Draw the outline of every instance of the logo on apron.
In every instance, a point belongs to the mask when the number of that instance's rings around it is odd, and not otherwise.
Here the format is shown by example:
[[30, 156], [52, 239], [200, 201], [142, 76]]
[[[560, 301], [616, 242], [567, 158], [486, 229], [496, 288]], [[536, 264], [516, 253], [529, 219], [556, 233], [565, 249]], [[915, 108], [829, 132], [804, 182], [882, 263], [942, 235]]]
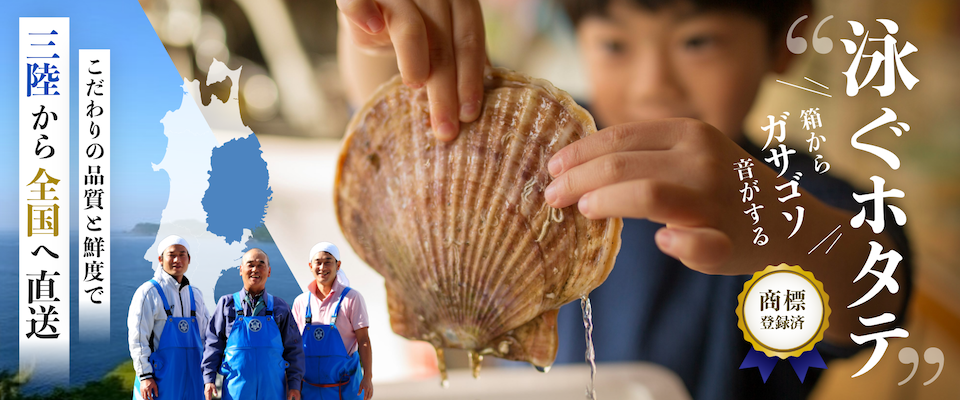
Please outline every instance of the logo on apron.
[[253, 332], [257, 332], [261, 330], [262, 326], [261, 322], [256, 319], [254, 319], [250, 321], [249, 325], [249, 329]]
[[323, 339], [324, 337], [324, 331], [325, 330], [317, 328], [319, 329], [314, 329], [313, 334], [314, 338], [318, 341]]
[[178, 324], [178, 328], [182, 333], [186, 333], [189, 329], [189, 323], [185, 320], [181, 320]]

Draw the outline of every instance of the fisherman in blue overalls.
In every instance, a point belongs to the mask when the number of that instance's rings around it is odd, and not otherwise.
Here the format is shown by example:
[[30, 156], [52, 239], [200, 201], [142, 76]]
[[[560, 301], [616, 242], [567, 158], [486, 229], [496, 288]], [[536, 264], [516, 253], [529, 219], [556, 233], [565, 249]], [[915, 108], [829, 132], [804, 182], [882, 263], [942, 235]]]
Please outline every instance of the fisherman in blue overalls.
[[369, 322], [363, 298], [358, 291], [349, 287], [349, 283], [340, 269], [340, 253], [336, 246], [327, 242], [320, 242], [311, 249], [308, 264], [315, 278], [309, 285], [306, 292], [297, 297], [293, 305], [293, 313], [302, 334], [306, 367], [303, 380], [302, 393], [304, 400], [370, 399], [373, 393], [372, 376], [372, 353], [368, 331]]
[[221, 297], [207, 331], [202, 363], [203, 377], [205, 383], [204, 394], [208, 400], [212, 398], [216, 389], [215, 382], [217, 372], [224, 376], [221, 396], [225, 400], [233, 399], [282, 400], [300, 399], [300, 389], [303, 372], [303, 351], [297, 326], [286, 302], [265, 292], [266, 279], [270, 276], [269, 258], [262, 250], [254, 248], [245, 253], [241, 262], [240, 273], [245, 287], [239, 292]]
[[133, 400], [175, 399], [180, 400], [198, 400], [203, 398], [203, 383], [200, 367], [203, 345], [201, 332], [206, 329], [209, 317], [200, 290], [190, 286], [189, 281], [184, 275], [190, 264], [189, 245], [183, 238], [173, 235], [162, 240], [158, 245], [158, 260], [160, 264], [151, 280], [140, 286], [133, 296], [128, 313], [128, 339], [131, 357], [137, 375], [134, 385]]

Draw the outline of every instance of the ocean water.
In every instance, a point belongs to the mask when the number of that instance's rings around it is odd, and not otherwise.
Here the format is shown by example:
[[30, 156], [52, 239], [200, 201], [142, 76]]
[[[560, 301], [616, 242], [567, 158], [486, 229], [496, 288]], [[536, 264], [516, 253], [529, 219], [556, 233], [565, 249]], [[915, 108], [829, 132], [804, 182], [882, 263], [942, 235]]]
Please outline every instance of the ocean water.
[[[132, 235], [120, 232], [112, 232], [111, 271], [111, 330], [109, 342], [83, 343], [79, 341], [78, 328], [78, 277], [76, 271], [77, 259], [77, 232], [71, 234], [71, 269], [71, 323], [70, 378], [71, 386], [81, 385], [89, 381], [101, 379], [105, 374], [130, 359], [127, 338], [126, 318], [133, 293], [144, 282], [150, 279], [154, 273], [151, 263], [143, 259], [143, 255], [156, 239], [151, 236]], [[291, 303], [301, 291], [275, 243], [250, 240], [247, 247], [259, 247], [270, 255], [272, 272], [266, 288], [269, 292]], [[0, 315], [0, 370], [15, 371], [19, 366], [18, 307], [9, 306]], [[12, 261], [0, 264], [0, 276], [18, 278], [18, 234], [14, 231], [0, 231], [0, 254], [9, 254]], [[235, 292], [243, 286], [237, 266], [223, 272], [215, 288], [215, 297]], [[0, 305], [12, 305], [17, 304], [23, 284], [19, 283], [11, 290], [7, 289], [12, 285], [4, 285], [5, 290], [0, 290]], [[41, 377], [35, 377], [26, 388], [27, 392], [49, 388]], [[207, 299], [211, 304], [215, 304], [217, 299]]]

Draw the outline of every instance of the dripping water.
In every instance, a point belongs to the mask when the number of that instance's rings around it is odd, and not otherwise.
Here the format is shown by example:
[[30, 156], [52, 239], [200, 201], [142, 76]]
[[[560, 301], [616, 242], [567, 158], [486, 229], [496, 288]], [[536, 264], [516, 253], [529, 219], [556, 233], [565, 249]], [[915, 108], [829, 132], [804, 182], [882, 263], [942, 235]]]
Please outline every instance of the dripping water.
[[479, 379], [479, 375], [483, 358], [479, 353], [473, 350], [468, 351], [469, 360], [472, 371], [472, 375], [474, 379]]
[[581, 305], [583, 316], [583, 322], [585, 329], [585, 335], [586, 347], [585, 358], [590, 367], [590, 382], [586, 389], [586, 398], [589, 400], [596, 400], [595, 383], [596, 369], [595, 354], [592, 335], [593, 328], [592, 317], [592, 307], [589, 299], [586, 294], [581, 297]]
[[449, 383], [448, 378], [446, 366], [443, 348], [436, 347], [436, 351], [437, 357], [438, 367], [441, 377], [441, 387], [445, 388], [449, 387]]
[[542, 373], [546, 373], [550, 371], [551, 367], [552, 366], [544, 366], [546, 367], [540, 366], [535, 366], [535, 368], [538, 372]]

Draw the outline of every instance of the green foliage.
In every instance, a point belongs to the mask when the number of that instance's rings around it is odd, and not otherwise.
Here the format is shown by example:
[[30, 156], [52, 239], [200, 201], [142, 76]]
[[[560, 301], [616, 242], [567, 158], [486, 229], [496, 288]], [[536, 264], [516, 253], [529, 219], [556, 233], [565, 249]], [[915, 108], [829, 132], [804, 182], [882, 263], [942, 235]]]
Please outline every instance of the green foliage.
[[110, 372], [105, 375], [105, 378], [115, 377], [120, 380], [124, 390], [128, 393], [132, 393], [134, 380], [136, 373], [134, 369], [132, 359], [120, 365]]
[[128, 361], [106, 374], [104, 378], [98, 381], [89, 382], [83, 386], [70, 389], [57, 388], [47, 394], [24, 395], [20, 393], [20, 388], [25, 385], [29, 378], [28, 374], [17, 374], [7, 371], [0, 371], [0, 400], [125, 400], [130, 399], [132, 392], [132, 386], [134, 373], [132, 365], [132, 361]]
[[21, 399], [19, 392], [20, 387], [30, 378], [27, 374], [13, 373], [9, 371], [0, 371], [0, 400], [17, 400]]

